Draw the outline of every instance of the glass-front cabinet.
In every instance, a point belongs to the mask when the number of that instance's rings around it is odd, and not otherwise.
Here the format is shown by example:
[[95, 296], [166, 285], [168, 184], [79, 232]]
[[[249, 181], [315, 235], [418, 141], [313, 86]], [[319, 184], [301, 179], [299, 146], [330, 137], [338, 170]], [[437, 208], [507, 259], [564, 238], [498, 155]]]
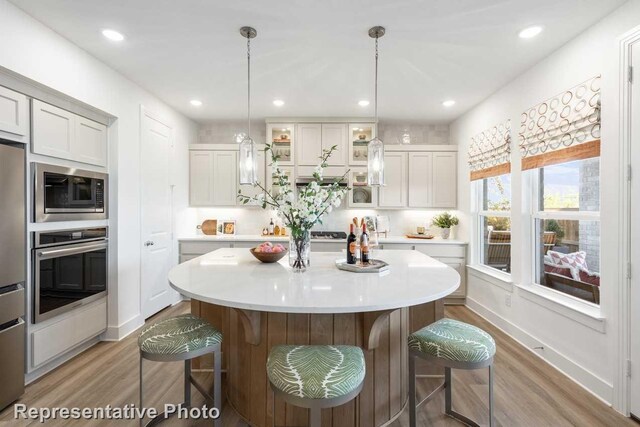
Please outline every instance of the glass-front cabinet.
[[[273, 175], [272, 167], [268, 165], [267, 168], [268, 171], [267, 176], [267, 189], [275, 196], [280, 193], [280, 186], [276, 181]], [[280, 169], [283, 170], [288, 179], [290, 184], [295, 192], [295, 180], [294, 167], [280, 166]]]
[[376, 127], [374, 123], [353, 123], [349, 125], [349, 165], [367, 165], [367, 150], [369, 141], [376, 136]]
[[267, 143], [271, 144], [276, 155], [280, 156], [279, 162], [281, 165], [292, 166], [294, 165], [295, 130], [295, 125], [290, 123], [267, 123], [267, 133], [266, 135]]
[[368, 185], [367, 182], [367, 167], [354, 167], [349, 172], [349, 186], [351, 189], [348, 195], [348, 207], [353, 208], [375, 208], [377, 205], [377, 189]]

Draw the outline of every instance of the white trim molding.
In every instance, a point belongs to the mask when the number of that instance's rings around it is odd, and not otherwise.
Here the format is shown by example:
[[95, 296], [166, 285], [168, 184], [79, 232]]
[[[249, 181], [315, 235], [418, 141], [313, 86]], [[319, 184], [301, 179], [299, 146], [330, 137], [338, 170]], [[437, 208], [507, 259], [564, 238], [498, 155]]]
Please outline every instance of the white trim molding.
[[139, 328], [144, 325], [145, 321], [142, 315], [139, 314], [121, 324], [117, 326], [111, 326], [110, 324], [104, 334], [103, 341], [119, 341], [126, 337], [137, 330]]
[[614, 392], [614, 387], [598, 376], [589, 370], [573, 361], [568, 357], [509, 321], [473, 299], [467, 296], [466, 306], [471, 310], [491, 323], [534, 354], [562, 373], [609, 406], [611, 403]]
[[513, 294], [514, 286], [511, 278], [511, 274], [506, 273], [481, 264], [475, 264], [467, 266], [469, 274], [491, 284], [499, 287]]

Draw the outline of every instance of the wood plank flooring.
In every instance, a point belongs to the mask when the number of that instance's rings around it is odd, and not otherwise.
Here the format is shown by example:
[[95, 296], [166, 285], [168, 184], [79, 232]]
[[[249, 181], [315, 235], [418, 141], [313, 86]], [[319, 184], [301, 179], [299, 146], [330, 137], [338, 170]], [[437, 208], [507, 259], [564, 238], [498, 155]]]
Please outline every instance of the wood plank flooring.
[[[446, 316], [474, 324], [490, 332], [496, 340], [498, 348], [495, 363], [496, 426], [634, 426], [638, 424], [620, 415], [481, 318], [463, 306], [446, 307]], [[102, 342], [27, 387], [26, 393], [18, 402], [33, 407], [78, 407], [123, 406], [127, 404], [138, 404], [138, 356], [136, 340], [137, 334], [133, 335], [119, 342]], [[488, 425], [487, 402], [487, 370], [474, 371], [454, 371], [454, 408], [483, 425]], [[160, 408], [165, 403], [179, 403], [182, 397], [182, 363], [157, 363], [145, 361], [145, 397], [147, 404]], [[420, 408], [418, 420], [420, 426], [460, 426], [458, 422], [443, 415], [444, 394], [440, 393], [437, 398]], [[79, 420], [75, 421], [51, 420], [45, 426], [138, 426], [136, 421]], [[13, 409], [10, 407], [0, 413], [0, 426], [14, 427], [41, 425], [36, 422], [17, 421], [13, 419]], [[228, 427], [246, 426], [230, 408], [224, 408], [223, 413], [223, 426]], [[158, 314], [151, 321], [187, 312], [190, 304], [181, 303]], [[212, 422], [198, 421], [191, 422], [172, 419], [161, 425], [172, 426], [211, 426]], [[438, 383], [436, 379], [419, 379], [420, 392], [423, 396]], [[392, 423], [390, 427], [408, 427], [408, 413], [406, 409], [401, 417]], [[192, 392], [194, 406], [203, 404], [203, 400], [194, 388]], [[210, 375], [201, 373], [202, 381], [210, 381]]]

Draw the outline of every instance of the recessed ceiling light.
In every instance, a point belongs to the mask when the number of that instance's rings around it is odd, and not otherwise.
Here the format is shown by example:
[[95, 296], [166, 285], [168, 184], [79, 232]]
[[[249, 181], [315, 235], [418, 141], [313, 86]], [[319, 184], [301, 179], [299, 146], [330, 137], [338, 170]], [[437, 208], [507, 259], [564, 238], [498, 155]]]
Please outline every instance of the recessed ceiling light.
[[442, 105], [445, 107], [451, 107], [457, 103], [453, 100], [447, 100], [442, 103]]
[[360, 100], [358, 103], [359, 106], [364, 107], [368, 106], [371, 103], [367, 100]]
[[112, 41], [117, 41], [115, 42], [123, 41], [125, 37], [124, 36], [124, 35], [117, 31], [110, 29], [104, 29], [102, 32], [103, 36]]
[[278, 106], [276, 107], [280, 107], [284, 105], [286, 103], [283, 100], [277, 99], [273, 101], [273, 105]]
[[541, 33], [543, 29], [541, 26], [531, 26], [526, 28], [519, 32], [519, 37], [525, 39], [533, 38]]
[[191, 105], [197, 107], [199, 107], [203, 105], [202, 101], [196, 99], [192, 99], [190, 102]]

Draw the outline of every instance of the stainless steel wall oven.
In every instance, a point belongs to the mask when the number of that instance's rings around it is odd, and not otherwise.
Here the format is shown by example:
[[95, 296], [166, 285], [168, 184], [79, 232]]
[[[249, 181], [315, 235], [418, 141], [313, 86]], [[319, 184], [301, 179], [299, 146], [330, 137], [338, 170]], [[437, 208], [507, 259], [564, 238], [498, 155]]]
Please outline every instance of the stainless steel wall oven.
[[34, 315], [34, 324], [105, 296], [107, 292], [108, 264], [108, 239], [106, 227], [56, 231], [42, 231], [34, 233], [33, 257]]
[[32, 163], [33, 176], [34, 218], [36, 222], [70, 221], [75, 220], [96, 220], [107, 219], [107, 197], [108, 175], [103, 173], [83, 170], [39, 163]]

